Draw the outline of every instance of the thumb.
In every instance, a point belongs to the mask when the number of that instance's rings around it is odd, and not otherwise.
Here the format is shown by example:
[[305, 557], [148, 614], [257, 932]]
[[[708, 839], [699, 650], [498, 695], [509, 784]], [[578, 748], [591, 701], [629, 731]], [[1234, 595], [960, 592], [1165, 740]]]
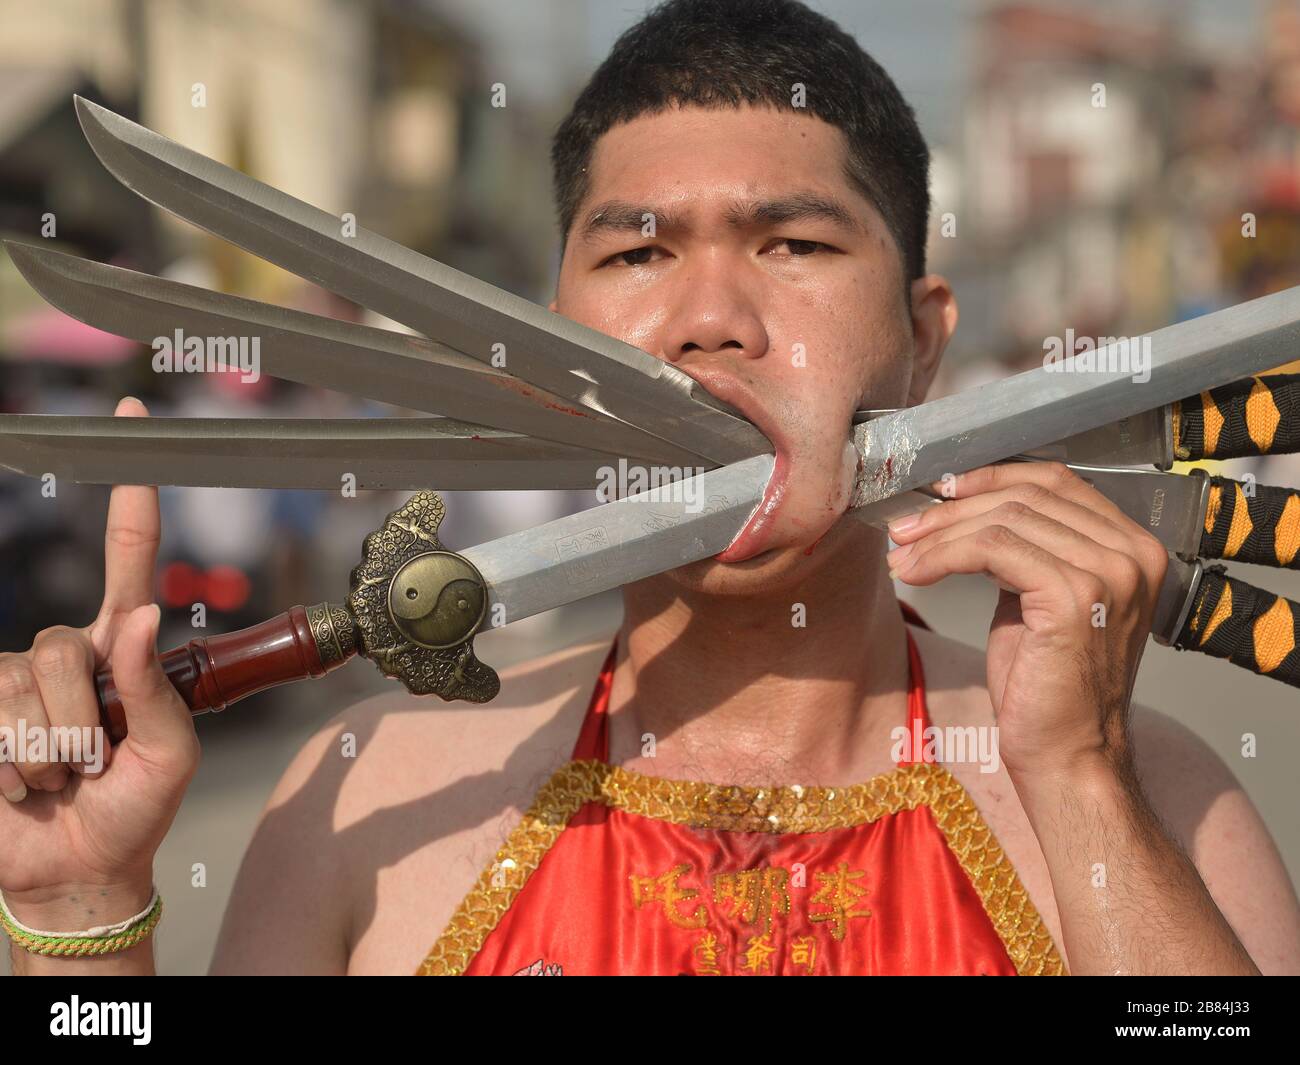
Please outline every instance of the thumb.
[[113, 647], [111, 664], [113, 679], [121, 699], [128, 730], [126, 742], [140, 752], [164, 756], [169, 750], [181, 750], [192, 741], [193, 727], [189, 710], [164, 673], [156, 654], [156, 644], [160, 622], [160, 609], [155, 603], [133, 609], [124, 620]]

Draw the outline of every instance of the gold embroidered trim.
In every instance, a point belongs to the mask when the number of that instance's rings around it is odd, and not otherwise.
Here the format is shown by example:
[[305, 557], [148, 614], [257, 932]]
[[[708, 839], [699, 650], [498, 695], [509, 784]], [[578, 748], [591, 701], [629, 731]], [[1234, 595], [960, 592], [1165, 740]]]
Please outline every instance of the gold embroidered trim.
[[532, 804], [464, 900], [418, 970], [416, 975], [461, 975], [576, 812], [587, 802], [600, 802], [613, 809], [686, 826], [739, 832], [806, 833], [858, 826], [904, 810], [927, 806], [949, 847], [970, 880], [1019, 974], [1024, 975], [1061, 975], [1066, 972], [1059, 953], [1013, 867], [964, 788], [942, 764], [917, 764], [900, 767], [863, 783], [842, 787], [807, 786], [747, 787], [655, 778], [597, 761], [573, 761], [560, 768], [538, 792]]

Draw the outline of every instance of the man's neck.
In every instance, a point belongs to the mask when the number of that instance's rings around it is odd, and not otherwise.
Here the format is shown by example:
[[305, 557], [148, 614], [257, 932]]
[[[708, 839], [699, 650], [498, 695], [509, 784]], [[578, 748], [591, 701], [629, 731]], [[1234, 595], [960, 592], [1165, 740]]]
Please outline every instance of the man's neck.
[[889, 732], [906, 721], [908, 669], [905, 628], [880, 552], [846, 552], [799, 584], [797, 593], [724, 596], [697, 594], [662, 576], [624, 588], [625, 619], [619, 634], [619, 653], [611, 696], [610, 761], [652, 776], [749, 785], [792, 783], [836, 785], [851, 783], [888, 768]]

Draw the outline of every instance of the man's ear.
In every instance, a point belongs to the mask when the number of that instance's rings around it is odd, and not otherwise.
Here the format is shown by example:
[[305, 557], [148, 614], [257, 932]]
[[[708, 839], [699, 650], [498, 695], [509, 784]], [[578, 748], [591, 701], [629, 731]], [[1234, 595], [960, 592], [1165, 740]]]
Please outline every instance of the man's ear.
[[908, 399], [908, 406], [922, 403], [937, 372], [942, 355], [957, 326], [958, 320], [958, 308], [956, 298], [947, 279], [940, 275], [930, 274], [912, 282], [910, 293], [912, 323], [914, 338], [914, 361]]

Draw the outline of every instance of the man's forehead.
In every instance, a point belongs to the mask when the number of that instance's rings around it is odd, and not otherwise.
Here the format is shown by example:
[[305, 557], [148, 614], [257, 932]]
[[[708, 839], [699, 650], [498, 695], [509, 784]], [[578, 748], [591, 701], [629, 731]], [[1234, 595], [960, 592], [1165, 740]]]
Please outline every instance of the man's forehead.
[[642, 228], [650, 214], [657, 229], [723, 223], [730, 225], [776, 223], [817, 217], [845, 228], [864, 230], [874, 209], [847, 176], [847, 145], [840, 131], [817, 117], [769, 108], [747, 106], [718, 108], [678, 107], [640, 116], [613, 127], [598, 140], [593, 154], [584, 203], [575, 218], [573, 235], [582, 238], [613, 229]]

